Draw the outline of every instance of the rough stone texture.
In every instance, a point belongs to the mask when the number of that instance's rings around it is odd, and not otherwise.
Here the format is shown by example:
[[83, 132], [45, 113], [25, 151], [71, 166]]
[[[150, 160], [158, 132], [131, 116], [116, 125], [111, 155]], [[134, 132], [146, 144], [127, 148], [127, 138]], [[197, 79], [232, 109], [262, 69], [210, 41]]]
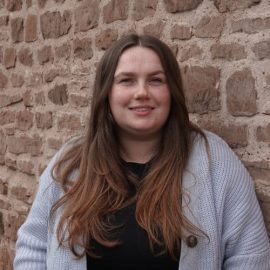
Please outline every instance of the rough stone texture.
[[186, 40], [191, 38], [192, 36], [191, 28], [189, 26], [179, 25], [174, 25], [171, 30], [171, 38], [174, 39]]
[[24, 79], [22, 75], [15, 73], [11, 74], [11, 76], [10, 81], [13, 87], [21, 87], [24, 83]]
[[19, 50], [18, 54], [18, 58], [21, 64], [23, 64], [23, 65], [31, 67], [33, 64], [33, 55], [32, 51], [28, 48], [23, 48]]
[[11, 68], [15, 67], [16, 61], [16, 48], [15, 50], [12, 46], [11, 48], [7, 48], [5, 49], [4, 58], [4, 64], [7, 69], [10, 68]]
[[37, 16], [35, 15], [28, 15], [25, 22], [25, 41], [28, 42], [32, 42], [36, 40], [37, 40]]
[[3, 88], [5, 88], [7, 86], [8, 80], [7, 76], [0, 70], [0, 89]]
[[18, 11], [22, 9], [22, 0], [6, 0], [6, 6], [7, 10], [12, 12], [14, 11]]
[[74, 56], [83, 60], [91, 59], [93, 55], [92, 46], [92, 42], [90, 38], [78, 39], [79, 38], [75, 39], [73, 43], [74, 51]]
[[44, 64], [49, 62], [52, 63], [53, 63], [54, 58], [52, 50], [52, 47], [50, 46], [45, 46], [39, 50], [38, 51], [38, 60], [40, 65], [44, 65]]
[[41, 154], [42, 153], [41, 148], [42, 150], [42, 141], [40, 137], [39, 136], [35, 136], [31, 137], [25, 135], [23, 136], [8, 136], [7, 139], [7, 148], [10, 153], [15, 154], [29, 153], [33, 156], [37, 156]]
[[203, 38], [214, 37], [219, 37], [221, 34], [223, 30], [224, 24], [224, 17], [222, 16], [218, 16], [212, 17], [206, 16], [202, 18], [198, 24], [197, 26], [196, 24], [194, 35], [197, 37]]
[[33, 125], [33, 121], [34, 115], [31, 111], [25, 110], [23, 111], [18, 111], [16, 114], [16, 118], [15, 127], [20, 130], [23, 131], [29, 130]]
[[80, 117], [72, 114], [64, 114], [62, 115], [57, 117], [57, 126], [58, 130], [68, 129], [69, 130], [81, 130], [82, 128], [81, 122], [80, 121]]
[[232, 32], [243, 32], [249, 34], [257, 33], [263, 30], [269, 29], [270, 27], [270, 17], [265, 17], [267, 18], [254, 18], [256, 19], [247, 18], [238, 20], [234, 20], [231, 22], [231, 26]]
[[[108, 0], [35, 0], [0, 0], [0, 195], [0, 262], [0, 270], [12, 270], [16, 231], [25, 218], [31, 205], [40, 174], [46, 167], [50, 159], [65, 141], [77, 134], [81, 134], [86, 126], [93, 88], [95, 71], [99, 60], [114, 40], [128, 33], [146, 33], [155, 35], [165, 41], [172, 50], [180, 64], [187, 96], [190, 119], [201, 126], [215, 132], [227, 141], [248, 168], [255, 182], [256, 191], [261, 205], [270, 238], [270, 159], [269, 125], [270, 107], [269, 33], [270, 27], [269, 0], [166, 0], [147, 0], [143, 1], [129, 0], [116, 1]], [[241, 76], [235, 73], [244, 71], [247, 66], [249, 71]], [[232, 111], [229, 107], [230, 99], [235, 103]]]
[[48, 11], [42, 15], [40, 21], [42, 34], [44, 39], [57, 38], [68, 33], [71, 27], [71, 13], [68, 11], [64, 11], [63, 15], [61, 16], [60, 12], [54, 11], [56, 12], [50, 12]]
[[262, 126], [258, 127], [257, 130], [256, 134], [257, 138], [258, 141], [270, 143], [270, 124], [268, 124], [268, 125], [264, 127]]
[[133, 18], [138, 21], [138, 20], [142, 20], [143, 18], [153, 16], [155, 13], [157, 7], [158, 1], [159, 0], [148, 0], [144, 1], [136, 1], [134, 2], [133, 13]]
[[210, 49], [212, 56], [213, 59], [219, 58], [223, 58], [227, 60], [238, 60], [243, 59], [247, 57], [247, 52], [246, 54], [244, 46], [241, 45], [236, 43], [226, 44], [222, 44], [218, 43], [220, 44], [214, 44]]
[[52, 89], [49, 91], [48, 96], [52, 103], [56, 104], [57, 105], [63, 105], [67, 103], [68, 102], [67, 89], [67, 85], [65, 84], [61, 84], [63, 85], [57, 85]]
[[257, 108], [256, 104], [257, 92], [255, 86], [255, 80], [249, 68], [246, 68], [240, 71], [237, 71], [230, 76], [226, 83], [227, 99], [227, 104], [228, 110], [232, 115], [236, 116], [253, 115], [257, 113]]
[[12, 41], [15, 42], [19, 42], [23, 41], [24, 31], [24, 29], [23, 18], [16, 17], [18, 18], [11, 19], [11, 33]]
[[71, 105], [77, 107], [85, 107], [89, 105], [90, 101], [88, 97], [86, 96], [85, 96], [78, 94], [70, 94], [69, 96], [69, 100]]
[[43, 129], [47, 129], [51, 128], [53, 123], [52, 112], [47, 112], [43, 113], [37, 112], [35, 115], [36, 125], [38, 128]]
[[255, 45], [252, 49], [254, 53], [259, 60], [266, 59], [264, 58], [270, 59], [270, 40], [265, 40], [267, 41], [262, 41], [255, 44]]
[[206, 119], [202, 119], [198, 121], [198, 125], [202, 128], [204, 128], [211, 131], [215, 133], [224, 139], [230, 146], [230, 147], [235, 148], [244, 147], [248, 145], [247, 125], [245, 125], [225, 124], [224, 121], [218, 119], [214, 121], [212, 120]]
[[213, 67], [207, 67], [203, 68], [198, 66], [188, 67], [182, 68], [183, 83], [184, 91], [186, 96], [187, 106], [190, 113], [205, 113], [210, 110], [211, 111], [219, 110], [221, 106], [219, 99], [219, 84], [220, 74], [219, 70]]
[[99, 1], [95, 0], [88, 0], [83, 3], [80, 7], [76, 8], [75, 13], [75, 32], [86, 31], [95, 27], [98, 25], [99, 15], [100, 17]]
[[117, 20], [123, 20], [127, 19], [128, 15], [128, 9], [129, 1], [127, 0], [110, 0], [110, 1], [103, 9], [103, 19], [105, 23], [109, 23], [113, 22]]
[[258, 4], [262, 1], [260, 0], [235, 0], [237, 1], [231, 0], [212, 0], [217, 8], [221, 12], [233, 11], [239, 9], [245, 9]]
[[47, 0], [38, 0], [38, 3], [40, 8], [44, 8], [47, 2]]
[[186, 61], [191, 58], [197, 58], [202, 56], [203, 51], [197, 44], [193, 44], [189, 47], [184, 46], [183, 48], [179, 49], [180, 59], [181, 62]]
[[159, 20], [157, 23], [153, 24], [146, 25], [143, 29], [144, 34], [147, 34], [152, 35], [156, 37], [160, 38], [163, 32], [165, 25], [165, 23], [164, 22]]
[[109, 29], [107, 29], [103, 31], [96, 36], [95, 43], [96, 47], [102, 50], [106, 50], [113, 42], [117, 40], [118, 36], [118, 34], [117, 30]]
[[61, 59], [66, 59], [66, 60], [70, 58], [71, 51], [71, 47], [69, 43], [65, 43], [61, 45], [56, 47], [55, 50], [55, 56], [58, 60]]
[[185, 0], [181, 1], [177, 0], [163, 0], [165, 7], [165, 8], [167, 11], [172, 13], [177, 12], [181, 12], [194, 9], [198, 7], [203, 1], [204, 0]]

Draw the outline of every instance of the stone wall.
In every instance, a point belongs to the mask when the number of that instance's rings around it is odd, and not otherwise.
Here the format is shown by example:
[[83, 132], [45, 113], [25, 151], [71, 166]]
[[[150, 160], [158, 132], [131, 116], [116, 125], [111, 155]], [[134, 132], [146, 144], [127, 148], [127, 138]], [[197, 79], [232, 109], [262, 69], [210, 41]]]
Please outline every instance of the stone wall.
[[270, 235], [270, 60], [270, 0], [148, 0], [144, 1], [126, 0], [0, 0], [0, 270], [10, 270], [17, 230], [26, 217], [34, 197], [39, 176], [49, 160], [63, 142], [72, 136], [81, 133], [84, 128], [88, 109], [96, 64], [105, 50], [116, 39], [128, 32], [148, 33], [159, 37], [169, 44], [181, 65], [188, 106], [192, 120], [201, 126], [215, 132], [225, 139], [243, 161], [254, 178], [257, 192], [264, 214], [266, 223]]

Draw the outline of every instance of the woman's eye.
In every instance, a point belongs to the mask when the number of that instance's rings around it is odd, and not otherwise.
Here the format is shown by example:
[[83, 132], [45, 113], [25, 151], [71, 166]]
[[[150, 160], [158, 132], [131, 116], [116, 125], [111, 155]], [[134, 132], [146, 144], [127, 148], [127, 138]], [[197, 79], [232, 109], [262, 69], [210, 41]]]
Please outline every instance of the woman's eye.
[[134, 80], [130, 78], [124, 78], [126, 79], [121, 79], [119, 82], [119, 83], [124, 84], [132, 84]]
[[151, 78], [150, 81], [151, 84], [161, 84], [165, 81], [161, 78], [157, 77], [153, 78]]

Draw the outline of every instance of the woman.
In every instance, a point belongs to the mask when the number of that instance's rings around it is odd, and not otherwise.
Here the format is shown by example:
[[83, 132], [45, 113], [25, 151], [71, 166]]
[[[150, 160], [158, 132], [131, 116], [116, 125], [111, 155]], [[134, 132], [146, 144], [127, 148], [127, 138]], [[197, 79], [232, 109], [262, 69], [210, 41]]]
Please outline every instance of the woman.
[[270, 248], [261, 213], [250, 177], [241, 163], [224, 142], [214, 134], [200, 130], [189, 121], [178, 64], [170, 49], [162, 41], [150, 36], [129, 35], [122, 38], [107, 50], [100, 62], [96, 74], [90, 119], [86, 135], [71, 141], [54, 157], [41, 177], [38, 192], [26, 222], [20, 228], [16, 247], [15, 270], [32, 269], [73, 269], [159, 269], [202, 270], [235, 269], [270, 270]]

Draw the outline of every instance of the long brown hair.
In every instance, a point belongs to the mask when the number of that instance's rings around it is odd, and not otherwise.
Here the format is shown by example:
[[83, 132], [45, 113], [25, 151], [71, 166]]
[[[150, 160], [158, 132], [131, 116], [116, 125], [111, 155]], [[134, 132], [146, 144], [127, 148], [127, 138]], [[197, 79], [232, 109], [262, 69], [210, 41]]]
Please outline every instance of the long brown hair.
[[[151, 248], [158, 246], [175, 258], [179, 252], [181, 240], [188, 231], [197, 234], [200, 230], [190, 223], [184, 215], [181, 207], [182, 189], [182, 176], [190, 154], [195, 134], [200, 134], [204, 137], [202, 131], [190, 123], [184, 95], [179, 67], [173, 54], [167, 45], [158, 39], [151, 36], [131, 34], [123, 37], [112, 45], [104, 54], [97, 68], [89, 121], [87, 128], [86, 135], [81, 137], [58, 161], [54, 167], [53, 174], [64, 190], [64, 194], [52, 208], [52, 215], [59, 207], [63, 208], [57, 230], [57, 234], [60, 245], [67, 244], [74, 254], [78, 257], [84, 256], [76, 251], [76, 245], [82, 246], [90, 255], [95, 256], [89, 241], [94, 240], [103, 245], [110, 247], [119, 244], [118, 239], [113, 239], [111, 234], [114, 228], [108, 217], [136, 200], [136, 219], [138, 223], [148, 234]], [[115, 72], [119, 58], [124, 50], [134, 46], [140, 46], [152, 49], [159, 57], [164, 70], [171, 95], [171, 107], [168, 119], [163, 129], [163, 134], [158, 152], [152, 161], [149, 171], [138, 188], [135, 197], [130, 198], [127, 176], [124, 172], [117, 141], [116, 127], [109, 108], [108, 96], [112, 86]]]

